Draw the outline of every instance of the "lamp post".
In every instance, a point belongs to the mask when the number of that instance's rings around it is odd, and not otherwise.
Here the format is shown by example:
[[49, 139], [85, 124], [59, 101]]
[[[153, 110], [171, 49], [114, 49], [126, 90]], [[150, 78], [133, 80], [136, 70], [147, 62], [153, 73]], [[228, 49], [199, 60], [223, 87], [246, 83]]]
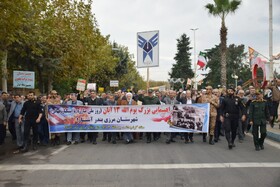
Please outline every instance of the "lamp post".
[[196, 79], [197, 75], [196, 76], [197, 72], [197, 68], [196, 57], [196, 48], [195, 35], [195, 31], [199, 29], [200, 28], [192, 28], [194, 29], [189, 29], [193, 31], [194, 35], [194, 87], [197, 91], [197, 83]]
[[233, 74], [231, 75], [234, 80], [235, 78], [235, 89], [237, 89], [237, 82], [238, 76], [235, 74]]

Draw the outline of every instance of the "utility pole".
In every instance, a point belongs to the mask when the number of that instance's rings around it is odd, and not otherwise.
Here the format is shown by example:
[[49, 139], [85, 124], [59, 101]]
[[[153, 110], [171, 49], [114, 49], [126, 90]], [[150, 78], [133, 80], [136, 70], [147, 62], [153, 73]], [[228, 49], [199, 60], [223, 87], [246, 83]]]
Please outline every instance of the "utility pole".
[[274, 79], [274, 75], [273, 60], [273, 32], [272, 17], [273, 13], [272, 0], [269, 0], [269, 63], [270, 63], [269, 65], [270, 75], [269, 79], [272, 80]]

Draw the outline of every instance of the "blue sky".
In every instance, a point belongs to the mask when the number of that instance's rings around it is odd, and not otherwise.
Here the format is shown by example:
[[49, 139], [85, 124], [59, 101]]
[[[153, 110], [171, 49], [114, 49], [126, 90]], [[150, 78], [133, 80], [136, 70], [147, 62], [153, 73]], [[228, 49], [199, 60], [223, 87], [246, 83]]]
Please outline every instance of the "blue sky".
[[[159, 30], [160, 34], [159, 43], [159, 67], [150, 68], [150, 79], [160, 81], [167, 81], [169, 77], [168, 73], [175, 62], [173, 59], [177, 50], [176, 45], [176, 39], [185, 33], [189, 36], [193, 46], [194, 37], [191, 28], [199, 28], [196, 32], [196, 48], [197, 54], [202, 51], [213, 47], [220, 43], [219, 32], [221, 23], [220, 18], [210, 16], [204, 7], [207, 3], [213, 3], [213, 0], [118, 0], [93, 0], [93, 12], [98, 22], [99, 27], [103, 35], [110, 35], [110, 40], [116, 42], [129, 48], [130, 53], [134, 55], [136, 62], [137, 52], [137, 42], [136, 38], [137, 32]], [[237, 44], [235, 45], [245, 44], [246, 50], [249, 45], [259, 52], [268, 57], [269, 51], [269, 23], [269, 9], [268, 0], [243, 0], [241, 5], [234, 15], [229, 15], [226, 19], [226, 25], [228, 28], [228, 44]], [[280, 0], [273, 0], [273, 55], [280, 53]], [[137, 69], [143, 77], [146, 78], [146, 69]], [[276, 70], [280, 73], [279, 66], [275, 65]]]

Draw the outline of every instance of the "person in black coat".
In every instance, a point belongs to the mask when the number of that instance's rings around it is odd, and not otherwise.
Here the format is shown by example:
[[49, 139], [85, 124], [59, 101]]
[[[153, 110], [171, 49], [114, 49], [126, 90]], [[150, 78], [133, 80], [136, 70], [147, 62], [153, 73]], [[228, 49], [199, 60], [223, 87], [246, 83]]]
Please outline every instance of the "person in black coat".
[[[85, 98], [85, 103], [88, 103], [85, 105], [100, 105], [98, 106], [104, 105], [104, 103], [102, 99], [103, 98], [98, 98], [96, 93], [95, 91], [91, 91], [90, 93], [90, 97]], [[88, 137], [91, 143], [93, 144], [97, 144], [96, 140], [98, 136], [98, 132], [88, 132]]]
[[228, 148], [231, 149], [235, 146], [234, 141], [235, 141], [238, 124], [238, 120], [240, 119], [240, 114], [243, 116], [241, 117], [242, 121], [246, 121], [246, 112], [245, 107], [242, 102], [240, 98], [234, 95], [235, 89], [231, 87], [227, 91], [227, 95], [224, 99], [221, 105], [221, 120], [223, 124], [224, 122], [225, 134], [226, 138], [228, 142]]

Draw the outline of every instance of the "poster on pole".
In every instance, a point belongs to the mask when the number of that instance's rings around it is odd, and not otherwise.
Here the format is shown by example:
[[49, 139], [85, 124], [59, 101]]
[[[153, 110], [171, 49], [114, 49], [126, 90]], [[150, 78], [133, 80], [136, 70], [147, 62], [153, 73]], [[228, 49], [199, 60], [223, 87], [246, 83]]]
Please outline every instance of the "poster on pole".
[[78, 79], [76, 89], [79, 91], [84, 91], [86, 87], [86, 80], [84, 79]]
[[34, 89], [35, 79], [35, 72], [29, 71], [13, 71], [13, 87], [16, 88], [21, 88]]
[[89, 83], [88, 82], [87, 87], [88, 90], [92, 90], [96, 91], [96, 83]]
[[119, 87], [119, 81], [117, 80], [110, 80], [110, 87]]
[[138, 32], [137, 35], [137, 66], [138, 68], [157, 67], [159, 66], [159, 31], [149, 31], [145, 32]]

